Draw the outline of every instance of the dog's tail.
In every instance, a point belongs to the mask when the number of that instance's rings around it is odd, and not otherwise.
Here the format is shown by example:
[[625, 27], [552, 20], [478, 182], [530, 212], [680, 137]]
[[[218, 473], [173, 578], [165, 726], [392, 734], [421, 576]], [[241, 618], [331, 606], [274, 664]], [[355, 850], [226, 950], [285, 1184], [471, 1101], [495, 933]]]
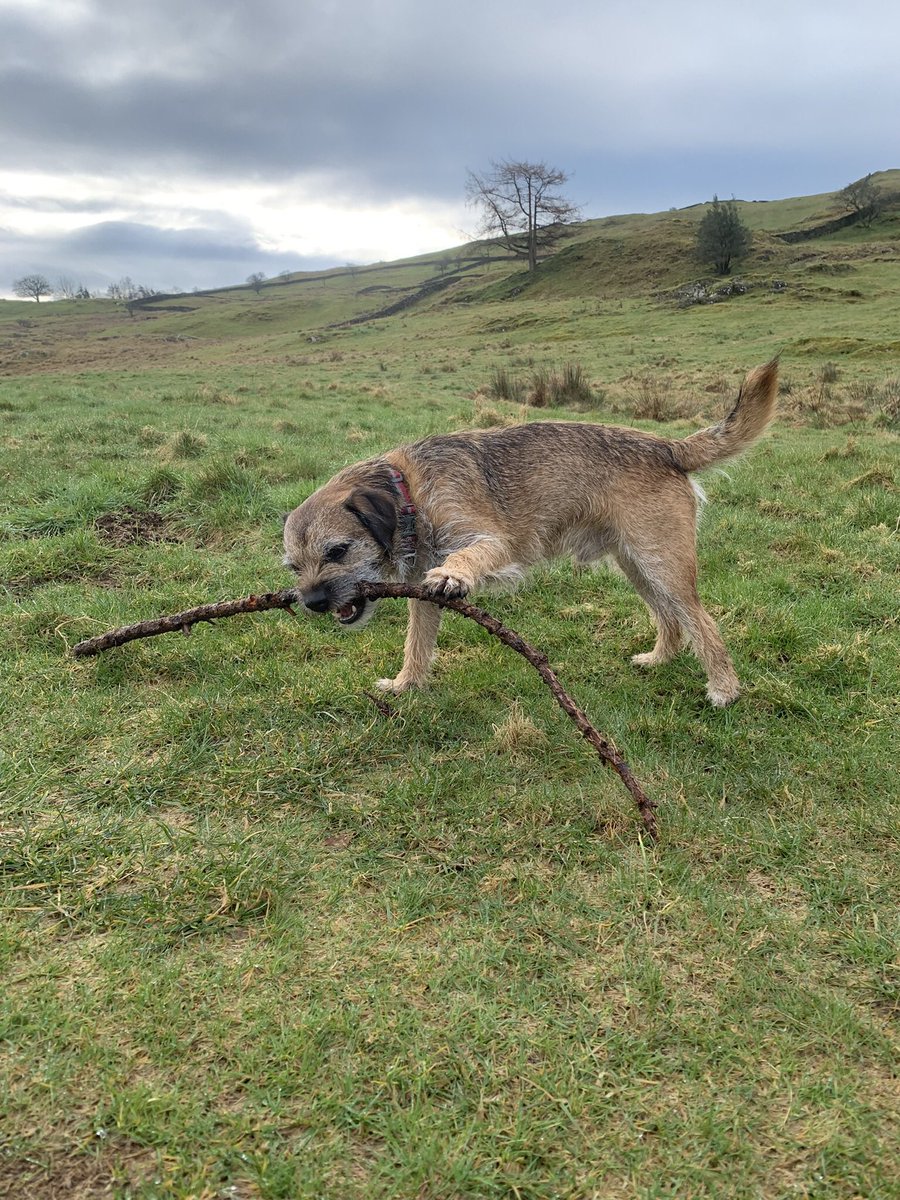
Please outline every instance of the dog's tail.
[[712, 426], [687, 437], [670, 443], [678, 463], [685, 472], [698, 471], [732, 458], [749, 448], [763, 433], [774, 417], [777, 399], [778, 358], [754, 369], [746, 376], [733, 409], [723, 420]]

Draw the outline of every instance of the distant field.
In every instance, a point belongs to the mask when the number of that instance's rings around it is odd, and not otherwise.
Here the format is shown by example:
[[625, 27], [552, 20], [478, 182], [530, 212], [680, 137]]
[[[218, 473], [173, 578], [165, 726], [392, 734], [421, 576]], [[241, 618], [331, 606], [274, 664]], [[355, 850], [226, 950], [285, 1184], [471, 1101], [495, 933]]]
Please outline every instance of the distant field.
[[[395, 264], [303, 283], [171, 300], [133, 318], [110, 304], [0, 304], [0, 636], [3, 658], [0, 853], [0, 1197], [432, 1198], [733, 1197], [893, 1200], [900, 1175], [897, 703], [899, 334], [896, 224], [891, 213], [868, 237], [762, 247], [742, 275], [755, 289], [716, 305], [682, 308], [660, 293], [703, 274], [680, 256], [686, 213], [623, 219], [613, 252], [603, 251], [617, 226], [583, 230], [531, 285], [498, 259], [390, 318], [333, 328], [439, 276], [435, 263]], [[735, 708], [713, 711], [691, 656], [642, 675], [627, 660], [653, 641], [646, 611], [620, 578], [554, 566], [488, 607], [543, 650], [591, 719], [617, 742], [660, 807], [661, 842], [646, 846], [631, 802], [560, 715], [534, 673], [470, 623], [447, 617], [433, 690], [392, 700], [396, 718], [384, 717], [364, 692], [401, 660], [404, 608], [389, 603], [363, 634], [340, 636], [329, 619], [250, 616], [75, 662], [66, 651], [75, 641], [127, 621], [291, 583], [279, 562], [280, 516], [343, 464], [428, 432], [549, 415], [524, 404], [536, 370], [580, 363], [593, 384], [593, 401], [551, 417], [614, 420], [681, 436], [722, 412], [747, 368], [782, 353], [781, 415], [771, 436], [742, 462], [703, 479], [711, 500], [700, 525], [701, 593], [723, 630], [746, 690]], [[522, 389], [519, 402], [497, 396], [498, 371]], [[641, 253], [640, 220], [656, 226], [651, 252]], [[796, 222], [820, 211], [815, 198], [795, 210]]]

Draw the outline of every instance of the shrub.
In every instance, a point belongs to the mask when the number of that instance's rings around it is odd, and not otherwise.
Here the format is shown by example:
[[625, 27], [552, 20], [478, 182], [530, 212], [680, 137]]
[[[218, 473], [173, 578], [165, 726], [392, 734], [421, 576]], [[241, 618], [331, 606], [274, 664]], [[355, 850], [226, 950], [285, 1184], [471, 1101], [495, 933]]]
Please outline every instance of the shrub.
[[728, 274], [733, 261], [745, 257], [751, 248], [752, 236], [750, 229], [741, 221], [734, 201], [720, 202], [715, 195], [712, 203], [700, 222], [697, 231], [695, 253], [700, 261], [713, 264], [717, 274], [722, 275]]
[[496, 367], [492, 371], [488, 386], [488, 394], [493, 398], [517, 402], [521, 402], [524, 390], [522, 381], [513, 375], [504, 367]]
[[537, 369], [533, 372], [526, 399], [529, 406], [538, 408], [550, 406], [553, 402], [552, 398], [553, 392], [550, 374], [547, 369], [542, 367]]
[[188, 488], [191, 498], [196, 501], [213, 500], [225, 497], [242, 501], [249, 500], [258, 489], [259, 481], [253, 472], [236, 462], [221, 458], [204, 467], [190, 483]]
[[560, 374], [552, 376], [553, 383], [552, 402], [554, 406], [559, 405], [570, 407], [576, 407], [580, 405], [591, 405], [594, 401], [594, 395], [589, 381], [582, 367], [577, 364], [567, 363]]
[[885, 381], [880, 390], [879, 399], [879, 406], [875, 419], [877, 424], [887, 428], [894, 428], [900, 425], [900, 377], [894, 377]]
[[138, 497], [144, 504], [152, 506], [169, 501], [181, 490], [182, 482], [174, 472], [167, 468], [163, 467], [152, 472], [138, 489]]
[[635, 418], [657, 421], [663, 421], [674, 415], [670, 401], [668, 383], [647, 372], [635, 380], [633, 387], [633, 414]]
[[196, 434], [188, 430], [181, 430], [171, 436], [161, 448], [160, 453], [165, 460], [172, 460], [197, 457], [205, 450], [207, 443], [206, 437], [201, 434]]
[[544, 366], [534, 367], [527, 382], [513, 375], [505, 368], [494, 368], [487, 390], [492, 398], [525, 403], [534, 408], [557, 407], [578, 407], [593, 406], [598, 399], [583, 368], [579, 364], [568, 363], [558, 370]]

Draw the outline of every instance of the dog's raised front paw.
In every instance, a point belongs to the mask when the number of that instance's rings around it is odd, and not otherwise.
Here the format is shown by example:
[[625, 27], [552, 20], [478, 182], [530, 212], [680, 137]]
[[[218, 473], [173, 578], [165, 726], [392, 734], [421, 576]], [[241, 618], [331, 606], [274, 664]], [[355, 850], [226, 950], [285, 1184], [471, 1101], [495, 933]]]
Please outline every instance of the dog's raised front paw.
[[424, 575], [423, 584], [425, 589], [435, 595], [451, 598], [461, 598], [469, 592], [472, 586], [472, 582], [466, 578], [448, 573], [445, 569], [439, 567], [431, 570]]

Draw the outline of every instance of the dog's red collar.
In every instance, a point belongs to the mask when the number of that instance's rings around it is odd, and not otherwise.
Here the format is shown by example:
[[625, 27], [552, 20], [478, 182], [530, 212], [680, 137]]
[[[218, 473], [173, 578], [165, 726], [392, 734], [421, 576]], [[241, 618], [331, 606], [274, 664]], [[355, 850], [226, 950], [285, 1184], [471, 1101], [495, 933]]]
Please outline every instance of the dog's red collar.
[[399, 510], [398, 523], [400, 536], [399, 541], [399, 558], [410, 561], [415, 558], [417, 550], [417, 543], [416, 520], [417, 511], [404, 475], [396, 468], [388, 467], [391, 482], [402, 503]]

